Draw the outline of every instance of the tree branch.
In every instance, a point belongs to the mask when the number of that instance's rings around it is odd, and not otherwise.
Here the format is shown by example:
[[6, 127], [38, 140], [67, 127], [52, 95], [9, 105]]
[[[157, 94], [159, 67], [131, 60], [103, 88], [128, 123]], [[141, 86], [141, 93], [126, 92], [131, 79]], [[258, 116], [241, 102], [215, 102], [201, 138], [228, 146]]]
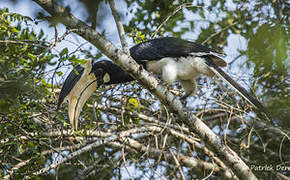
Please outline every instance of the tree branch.
[[[213, 170], [218, 173], [221, 173], [224, 177], [228, 179], [232, 179], [234, 177], [213, 163], [211, 163], [191, 157], [175, 154], [177, 153], [172, 153], [151, 147], [148, 147], [135, 140], [131, 138], [127, 138], [122, 140], [121, 139], [121, 143], [117, 142], [112, 142], [108, 143], [109, 146], [117, 148], [125, 148], [127, 151], [132, 152], [132, 150], [134, 154], [135, 150], [139, 151], [137, 152], [146, 153], [149, 157], [153, 158], [157, 158], [162, 157], [162, 159], [168, 161], [176, 163], [176, 157], [178, 157], [179, 162], [184, 166], [190, 167], [194, 167], [200, 169], [211, 171]], [[122, 143], [125, 142], [125, 145]]]
[[[4, 179], [11, 179], [15, 173], [16, 172], [21, 168], [29, 164], [31, 161], [36, 159], [39, 155], [36, 155], [36, 156], [26, 160], [24, 160], [15, 165], [12, 169], [8, 171], [10, 173], [5, 176], [4, 175]], [[76, 149], [81, 147], [85, 145], [83, 144], [73, 144], [75, 145], [68, 146], [46, 150], [40, 153], [43, 157], [44, 156], [48, 154], [52, 154], [54, 152], [67, 150]]]
[[[36, 46], [44, 48], [50, 47], [47, 44], [49, 43], [44, 41], [42, 42], [38, 41], [34, 41], [20, 40], [15, 41], [13, 40], [0, 40], [0, 43], [3, 43], [7, 45], [8, 44], [16, 44], [25, 45]], [[44, 44], [41, 44], [42, 43]]]
[[[184, 7], [192, 7], [194, 6], [190, 4], [192, 3], [184, 3], [180, 5], [164, 20], [159, 26], [158, 26], [154, 32], [154, 33], [151, 34], [150, 38], [154, 38], [158, 32], [165, 23], [173, 16]], [[197, 7], [199, 7], [198, 5]]]
[[112, 12], [118, 31], [121, 43], [124, 51], [128, 54], [129, 54], [129, 50], [128, 45], [126, 39], [125, 31], [119, 15], [117, 9], [115, 5], [114, 0], [109, 0], [109, 2]]
[[[71, 153], [72, 154], [67, 155], [61, 159], [56, 161], [56, 162], [51, 164], [47, 167], [41, 169], [36, 172], [33, 173], [34, 176], [37, 176], [45, 173], [52, 169], [57, 167], [67, 161], [85, 152], [89, 151], [94, 148], [101, 146], [111, 141], [118, 139], [118, 137], [117, 135], [113, 135], [106, 138], [99, 140], [96, 141], [76, 151]], [[29, 179], [32, 177], [26, 176], [25, 179]]]
[[122, 51], [120, 50], [110, 42], [104, 38], [96, 31], [83, 22], [78, 19], [70, 13], [66, 12], [64, 8], [58, 5], [53, 4], [52, 0], [32, 0], [34, 1], [49, 13], [54, 16], [55, 15], [62, 17], [61, 22], [70, 29], [80, 29], [76, 33], [94, 45], [103, 53], [112, 60], [124, 70], [134, 77], [145, 87], [152, 93], [165, 105], [174, 113], [179, 116], [179, 121], [187, 125], [190, 129], [195, 131], [205, 142], [208, 147], [222, 160], [226, 163], [228, 167], [231, 167], [234, 173], [241, 179], [257, 179], [250, 169], [234, 151], [227, 146], [225, 144], [222, 139], [212, 132], [210, 128], [205, 125], [201, 120], [197, 118], [191, 113], [186, 111], [181, 102], [164, 86], [158, 83], [156, 79], [135, 62], [132, 58]]

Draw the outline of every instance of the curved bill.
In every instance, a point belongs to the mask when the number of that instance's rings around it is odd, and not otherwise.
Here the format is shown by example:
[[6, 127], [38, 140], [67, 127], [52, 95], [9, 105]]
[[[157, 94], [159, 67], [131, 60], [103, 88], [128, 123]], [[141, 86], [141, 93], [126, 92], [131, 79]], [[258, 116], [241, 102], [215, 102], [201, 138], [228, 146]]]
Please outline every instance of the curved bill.
[[92, 60], [88, 60], [88, 61], [85, 65], [85, 67], [77, 66], [76, 69], [77, 73], [74, 72], [74, 70], [70, 73], [63, 86], [59, 96], [58, 104], [58, 108], [64, 100], [68, 100], [69, 105], [68, 106], [68, 113], [70, 122], [74, 130], [77, 130], [78, 126], [78, 120], [80, 113], [81, 110], [85, 103], [92, 94], [96, 89], [98, 87], [98, 83], [96, 78], [92, 72], [91, 74], [92, 64]]

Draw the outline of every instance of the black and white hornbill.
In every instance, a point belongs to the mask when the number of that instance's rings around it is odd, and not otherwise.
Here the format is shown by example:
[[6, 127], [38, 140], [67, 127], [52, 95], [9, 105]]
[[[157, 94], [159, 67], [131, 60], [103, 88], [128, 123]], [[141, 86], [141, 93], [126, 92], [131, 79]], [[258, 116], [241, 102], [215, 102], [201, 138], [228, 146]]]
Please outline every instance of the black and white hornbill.
[[[236, 82], [219, 67], [224, 67], [228, 64], [221, 58], [225, 55], [210, 48], [200, 44], [184, 40], [171, 37], [164, 38], [159, 38], [140, 43], [130, 48], [130, 54], [135, 61], [147, 70], [157, 74], [161, 74], [164, 81], [169, 84], [174, 82], [179, 81], [185, 90], [185, 95], [183, 98], [194, 95], [196, 90], [196, 79], [201, 75], [205, 75], [209, 77], [218, 76], [231, 86], [241, 95], [258, 109], [265, 113], [263, 105]], [[77, 128], [77, 124], [80, 111], [86, 101], [98, 86], [102, 84], [111, 84], [127, 82], [134, 80], [133, 78], [116, 65], [109, 61], [103, 61], [97, 62], [92, 66], [90, 60], [86, 64], [85, 69], [79, 66], [75, 69], [80, 73], [77, 75], [73, 72], [70, 73], [63, 86], [59, 97], [58, 108], [65, 98], [67, 98], [69, 102], [69, 118], [71, 123], [74, 128]]]
[[196, 90], [196, 79], [201, 75], [205, 75], [209, 77], [218, 76], [232, 87], [249, 102], [255, 106], [255, 107], [263, 112], [265, 112], [263, 105], [256, 99], [248, 93], [246, 89], [242, 87], [219, 67], [224, 67], [228, 64], [221, 58], [225, 55], [216, 51], [208, 47], [201, 44], [172, 37], [168, 37], [164, 38], [159, 38], [146, 41], [136, 45], [130, 48], [130, 53], [133, 59], [147, 70], [157, 74], [161, 74], [164, 81], [168, 83], [172, 83], [179, 80], [185, 91], [185, 95], [183, 98], [194, 95]]
[[81, 65], [76, 66], [75, 70], [72, 70], [66, 79], [62, 87], [58, 100], [57, 109], [58, 109], [64, 100], [68, 100], [68, 111], [69, 119], [73, 129], [77, 129], [78, 125], [78, 120], [81, 110], [85, 103], [92, 94], [97, 88], [103, 84], [115, 84], [128, 82], [134, 80], [130, 75], [121, 69], [121, 68], [110, 61], [106, 60], [95, 62], [89, 59], [83, 68]]

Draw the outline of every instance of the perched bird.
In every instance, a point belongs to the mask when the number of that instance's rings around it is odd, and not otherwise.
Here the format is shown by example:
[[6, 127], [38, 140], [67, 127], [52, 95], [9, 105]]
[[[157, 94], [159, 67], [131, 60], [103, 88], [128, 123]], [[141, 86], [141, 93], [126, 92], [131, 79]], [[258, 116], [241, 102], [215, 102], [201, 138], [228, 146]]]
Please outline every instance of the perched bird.
[[57, 109], [58, 109], [64, 100], [68, 100], [68, 113], [70, 122], [74, 130], [76, 130], [78, 126], [78, 120], [81, 110], [85, 103], [92, 94], [97, 88], [103, 84], [115, 84], [128, 82], [134, 80], [130, 75], [121, 69], [121, 68], [110, 61], [106, 60], [95, 62], [89, 59], [83, 68], [81, 65], [76, 66], [75, 70], [72, 70], [66, 79], [62, 87], [58, 100]]
[[[209, 77], [218, 76], [231, 86], [242, 96], [262, 112], [266, 112], [262, 104], [242, 87], [219, 67], [224, 67], [228, 64], [221, 58], [225, 55], [210, 48], [200, 44], [172, 37], [166, 37], [149, 40], [136, 45], [130, 48], [130, 54], [133, 59], [147, 70], [157, 74], [161, 74], [164, 81], [169, 84], [177, 81], [181, 83], [185, 91], [184, 99], [189, 96], [193, 96], [196, 91], [196, 79], [201, 75], [205, 75]], [[128, 82], [134, 80], [128, 73], [124, 72], [121, 68], [109, 61], [105, 60], [96, 62], [92, 65], [92, 61], [89, 59], [84, 68], [78, 65], [76, 69], [78, 76], [73, 70], [69, 75], [65, 81], [60, 93], [58, 104], [58, 108], [66, 98], [69, 102], [69, 118], [72, 125], [76, 130], [78, 123], [78, 118], [81, 110], [84, 104], [94, 91], [98, 87], [103, 84], [112, 84]]]
[[185, 95], [183, 98], [194, 95], [196, 91], [196, 79], [201, 75], [205, 75], [209, 77], [218, 76], [231, 86], [250, 103], [263, 112], [265, 112], [263, 105], [249, 93], [219, 67], [224, 67], [228, 64], [221, 58], [225, 55], [201, 44], [172, 37], [166, 37], [164, 38], [159, 38], [146, 41], [136, 45], [130, 48], [130, 53], [133, 59], [147, 70], [157, 74], [161, 74], [163, 79], [166, 83], [170, 84], [176, 81], [179, 81], [185, 90]]

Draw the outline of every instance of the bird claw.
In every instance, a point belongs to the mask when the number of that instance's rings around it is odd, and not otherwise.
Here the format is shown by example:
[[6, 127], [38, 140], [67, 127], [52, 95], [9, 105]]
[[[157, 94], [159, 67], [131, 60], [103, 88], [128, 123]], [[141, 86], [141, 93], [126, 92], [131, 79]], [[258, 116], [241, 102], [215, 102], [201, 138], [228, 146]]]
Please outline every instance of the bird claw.
[[185, 95], [181, 97], [180, 100], [184, 101], [184, 99], [185, 101], [188, 96], [189, 98], [189, 95]]

